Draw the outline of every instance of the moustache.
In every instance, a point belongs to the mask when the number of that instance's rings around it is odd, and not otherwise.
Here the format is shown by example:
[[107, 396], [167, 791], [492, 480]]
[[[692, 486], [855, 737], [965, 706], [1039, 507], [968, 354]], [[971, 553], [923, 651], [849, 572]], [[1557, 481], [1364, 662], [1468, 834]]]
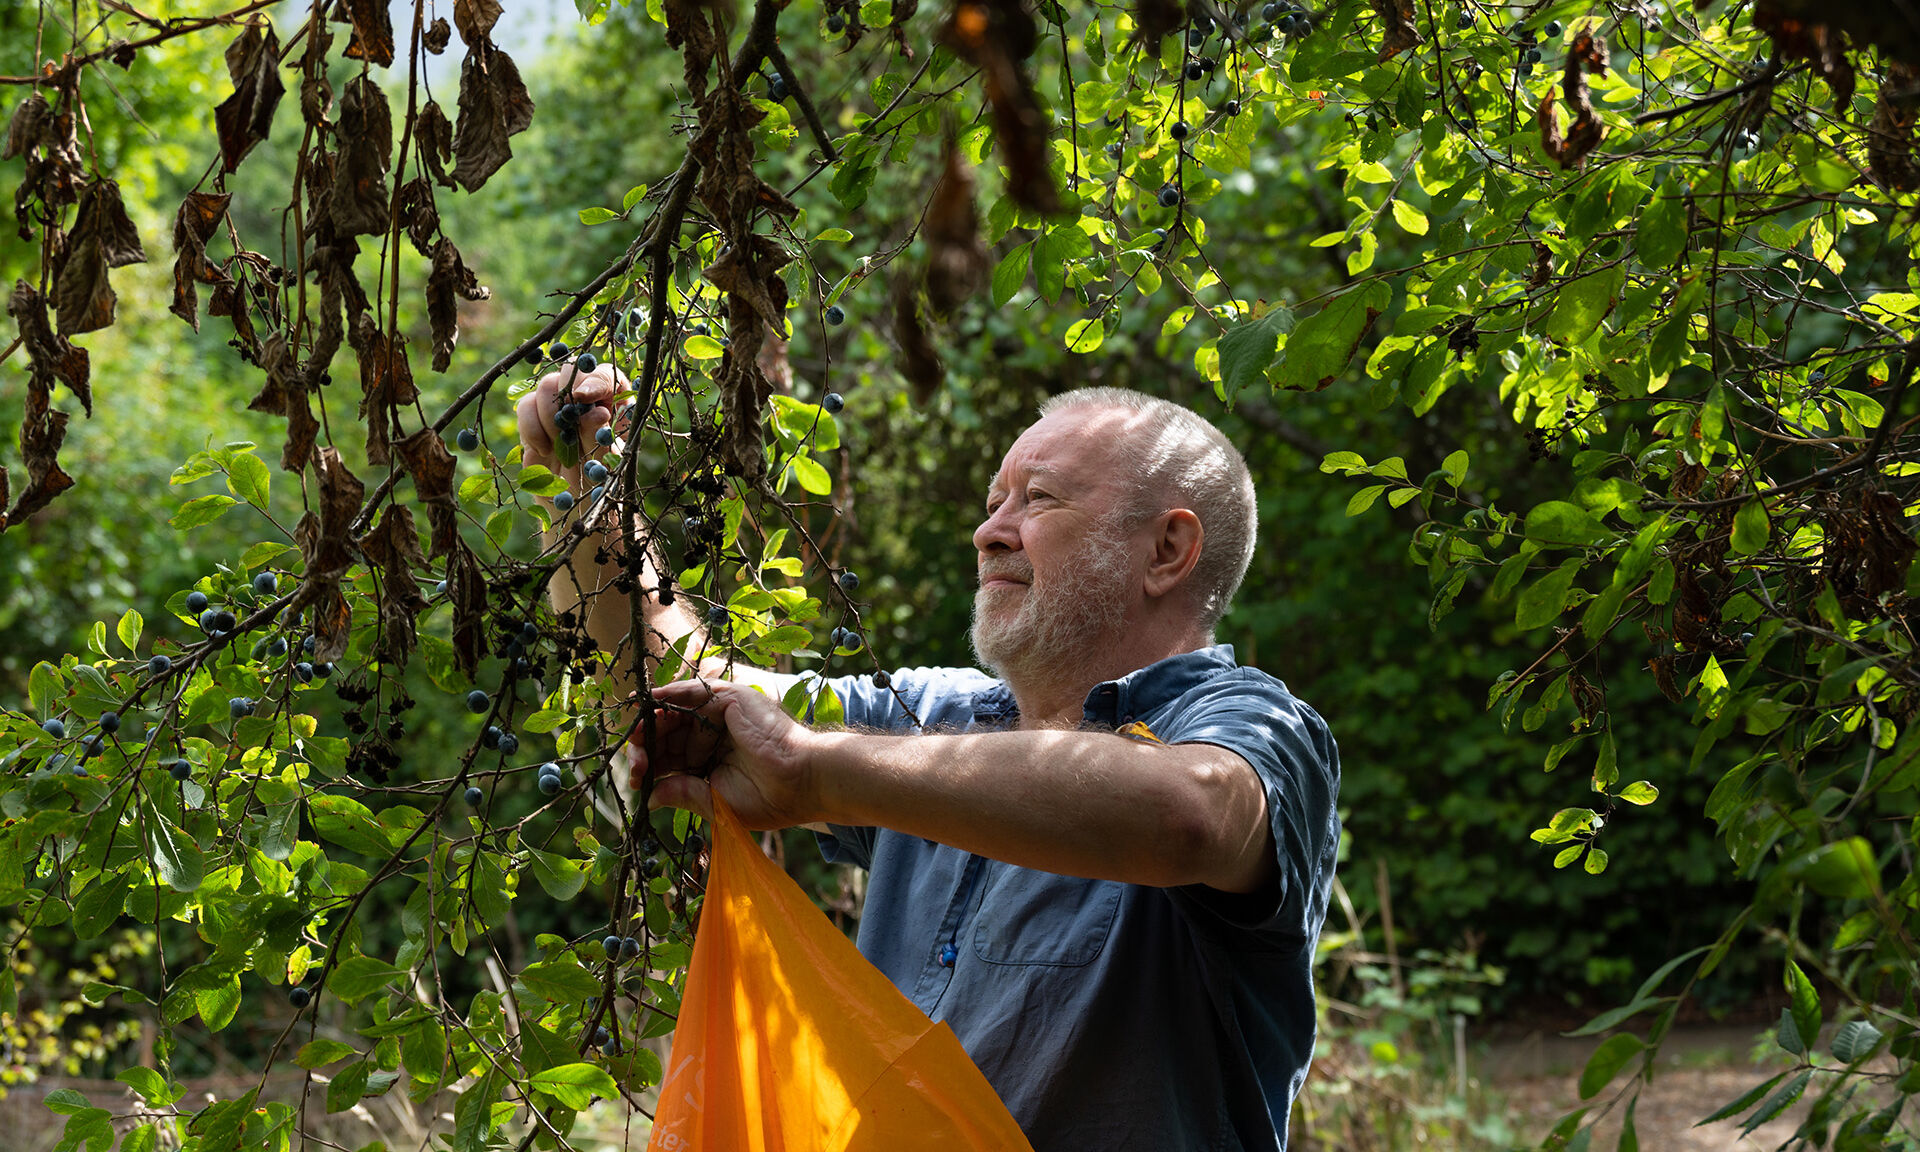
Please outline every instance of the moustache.
[[1031, 563], [1022, 558], [1014, 556], [992, 557], [981, 563], [978, 570], [978, 581], [984, 584], [988, 579], [1001, 578], [1012, 579], [1028, 584], [1032, 584], [1034, 573]]

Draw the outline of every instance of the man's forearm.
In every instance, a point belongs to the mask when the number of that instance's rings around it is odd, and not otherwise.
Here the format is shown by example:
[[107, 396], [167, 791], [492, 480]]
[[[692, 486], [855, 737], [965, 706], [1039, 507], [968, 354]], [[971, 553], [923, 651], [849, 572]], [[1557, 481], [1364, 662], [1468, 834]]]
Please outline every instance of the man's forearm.
[[1229, 751], [1208, 745], [1152, 745], [1107, 733], [1045, 730], [944, 736], [893, 737], [850, 733], [819, 733], [812, 761], [821, 819], [840, 824], [881, 826], [1037, 870], [1156, 886], [1205, 883], [1235, 891], [1251, 891], [1268, 877], [1272, 858], [1263, 791], [1250, 766]]

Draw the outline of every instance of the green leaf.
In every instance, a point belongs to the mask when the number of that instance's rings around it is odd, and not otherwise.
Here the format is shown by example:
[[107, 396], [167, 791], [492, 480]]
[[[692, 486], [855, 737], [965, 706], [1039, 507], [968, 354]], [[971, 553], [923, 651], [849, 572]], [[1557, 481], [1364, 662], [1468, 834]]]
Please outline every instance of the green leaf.
[[544, 890], [556, 900], [570, 901], [583, 889], [586, 877], [583, 865], [579, 861], [535, 849], [527, 848], [535, 878]]
[[1794, 1023], [1807, 1046], [1811, 1046], [1818, 1036], [1822, 1019], [1819, 997], [1809, 979], [1796, 963], [1789, 959], [1785, 974], [1785, 986], [1790, 998], [1789, 1010]]
[[1651, 269], [1668, 268], [1678, 259], [1686, 243], [1687, 208], [1679, 186], [1671, 183], [1662, 187], [1640, 213], [1635, 238], [1635, 247], [1642, 264]]
[[183, 531], [202, 526], [216, 519], [238, 503], [235, 499], [224, 494], [215, 493], [199, 497], [185, 502], [169, 520], [170, 525]]
[[1797, 1056], [1805, 1055], [1807, 1044], [1794, 1018], [1791, 1008], [1782, 1009], [1781, 1018], [1776, 1028], [1776, 1041], [1780, 1047], [1790, 1054]]
[[492, 1104], [499, 1099], [501, 1088], [501, 1073], [490, 1069], [461, 1094], [454, 1108], [455, 1130], [451, 1141], [453, 1152], [487, 1152], [489, 1137], [495, 1125], [492, 1119]]
[[347, 1044], [332, 1039], [318, 1039], [305, 1044], [296, 1055], [294, 1062], [298, 1067], [309, 1070], [317, 1069], [356, 1053], [356, 1049]]
[[1646, 781], [1636, 781], [1629, 784], [1617, 793], [1618, 798], [1632, 804], [1644, 806], [1653, 803], [1658, 797], [1658, 788]]
[[1873, 1053], [1883, 1037], [1882, 1033], [1870, 1023], [1862, 1020], [1849, 1022], [1838, 1029], [1831, 1047], [1832, 1055], [1843, 1064], [1852, 1065], [1865, 1059]]
[[1611, 534], [1591, 512], [1577, 505], [1564, 501], [1547, 501], [1536, 506], [1528, 513], [1525, 523], [1525, 534], [1527, 539], [1544, 547], [1579, 547], [1598, 543], [1609, 538]]
[[1346, 516], [1351, 517], [1362, 514], [1374, 504], [1379, 496], [1385, 489], [1386, 485], [1372, 485], [1359, 490], [1350, 499], [1346, 508]]
[[149, 832], [150, 858], [161, 881], [176, 891], [191, 892], [199, 888], [204, 878], [204, 863], [200, 848], [190, 836], [176, 830], [168, 820], [155, 809], [149, 808], [147, 812], [147, 825]]
[[1031, 254], [1031, 243], [1022, 243], [1009, 252], [995, 267], [991, 281], [991, 298], [995, 308], [1002, 307], [1017, 293], [1026, 280]]
[[1667, 998], [1642, 996], [1627, 1004], [1610, 1009], [1598, 1015], [1579, 1028], [1562, 1034], [1568, 1037], [1593, 1035], [1609, 1030], [1642, 1011], [1666, 1002]]
[[598, 995], [602, 990], [601, 982], [577, 962], [572, 955], [530, 964], [520, 975], [520, 980], [530, 992], [554, 1003], [570, 1003], [583, 1001]]
[[534, 1075], [531, 1082], [535, 1089], [552, 1095], [565, 1106], [577, 1110], [582, 1110], [588, 1107], [594, 1097], [611, 1098], [618, 1096], [620, 1090], [611, 1076], [604, 1068], [589, 1063], [572, 1063], [545, 1070]]
[[687, 337], [682, 344], [683, 351], [690, 359], [701, 360], [719, 359], [724, 353], [725, 349], [715, 338], [702, 334], [694, 334]]
[[225, 976], [193, 990], [192, 997], [195, 1010], [209, 1029], [216, 1032], [222, 1030], [235, 1017], [241, 1002], [240, 982], [237, 976]]
[[170, 1085], [156, 1070], [143, 1066], [136, 1066], [120, 1071], [114, 1078], [132, 1088], [146, 1103], [163, 1106], [176, 1102], [185, 1092], [184, 1087]]
[[250, 452], [235, 454], [228, 466], [228, 486], [234, 495], [256, 507], [264, 510], [268, 504], [270, 474], [266, 463]]
[[1299, 323], [1288, 338], [1276, 381], [1280, 387], [1310, 390], [1325, 388], [1341, 375], [1376, 317], [1387, 310], [1392, 300], [1392, 288], [1383, 280], [1374, 280], [1339, 295], [1311, 317]]
[[541, 710], [530, 715], [519, 726], [526, 732], [542, 734], [551, 732], [569, 721], [571, 717], [567, 712], [556, 710]]
[[1558, 618], [1582, 564], [1579, 559], [1570, 559], [1555, 570], [1538, 579], [1521, 593], [1516, 610], [1515, 626], [1524, 631], [1543, 626]]
[[345, 1003], [352, 1004], [382, 989], [404, 974], [403, 970], [378, 960], [363, 955], [350, 957], [338, 965], [328, 977], [327, 986], [331, 993]]
[[617, 219], [621, 215], [605, 207], [595, 206], [579, 210], [577, 216], [583, 225], [591, 226]]
[[1644, 1049], [1644, 1044], [1639, 1037], [1629, 1034], [1620, 1034], [1609, 1038], [1599, 1046], [1590, 1058], [1578, 1082], [1579, 1097], [1583, 1100], [1590, 1099], [1606, 1087], [1625, 1064]]
[[1392, 214], [1397, 224], [1408, 233], [1418, 236], [1426, 235], [1429, 230], [1429, 221], [1424, 212], [1403, 200], [1397, 199], [1392, 202]]
[[329, 1114], [345, 1111], [356, 1105], [365, 1093], [371, 1068], [366, 1061], [356, 1061], [334, 1075], [327, 1087], [325, 1109]]
[[116, 633], [124, 646], [131, 652], [137, 650], [138, 642], [144, 627], [143, 617], [137, 610], [129, 608], [118, 621]]
[[1463, 484], [1468, 468], [1469, 457], [1466, 449], [1459, 449], [1449, 454], [1442, 463], [1442, 469], [1446, 474], [1450, 483], [1457, 489]]
[[629, 189], [623, 197], [621, 208], [622, 213], [629, 211], [644, 198], [648, 190], [648, 184], [639, 184]]
[[1740, 1135], [1745, 1136], [1783, 1112], [1799, 1099], [1811, 1078], [1813, 1070], [1809, 1068], [1801, 1072], [1781, 1088], [1747, 1120]]
[[1804, 882], [1822, 895], [1839, 899], [1870, 899], [1877, 890], [1879, 873], [1871, 847], [1863, 838], [1854, 837], [1824, 845], [1811, 851], [1788, 865], [1788, 875]]
[[1583, 865], [1584, 870], [1589, 874], [1596, 875], [1603, 873], [1607, 868], [1609, 860], [1609, 855], [1605, 850], [1590, 846]]
[[1770, 534], [1770, 523], [1764, 503], [1757, 498], [1744, 503], [1735, 516], [1731, 536], [1731, 550], [1734, 554], [1743, 556], [1752, 555], [1765, 546]]
[[1294, 329], [1293, 312], [1282, 306], [1275, 306], [1261, 316], [1236, 326], [1221, 337], [1218, 344], [1222, 383], [1229, 401], [1241, 390], [1262, 382], [1278, 351], [1281, 338]]
[[1104, 343], [1105, 335], [1104, 321], [1098, 317], [1088, 319], [1084, 318], [1069, 325], [1064, 336], [1065, 346], [1069, 352], [1082, 353], [1090, 353], [1096, 350]]
[[829, 495], [832, 489], [831, 475], [817, 462], [803, 453], [794, 456], [791, 462], [795, 476], [803, 489], [813, 495]]
[[1611, 269], [1590, 275], [1583, 275], [1566, 284], [1558, 291], [1556, 306], [1546, 322], [1546, 331], [1553, 339], [1566, 346], [1577, 346], [1585, 343], [1598, 329], [1605, 318], [1612, 310], [1625, 283], [1626, 268], [1617, 263]]
[[51, 717], [57, 710], [57, 703], [64, 696], [65, 688], [58, 671], [50, 662], [42, 660], [33, 665], [29, 678], [30, 701], [33, 711], [43, 719]]

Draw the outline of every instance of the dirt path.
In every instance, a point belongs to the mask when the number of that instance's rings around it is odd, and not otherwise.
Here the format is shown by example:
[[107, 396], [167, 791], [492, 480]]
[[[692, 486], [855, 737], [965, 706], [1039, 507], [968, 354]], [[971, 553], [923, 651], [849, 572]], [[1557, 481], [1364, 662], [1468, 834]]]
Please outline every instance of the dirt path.
[[[1806, 1098], [1782, 1116], [1742, 1138], [1739, 1118], [1697, 1128], [1696, 1122], [1787, 1066], [1786, 1054], [1759, 1046], [1765, 1035], [1750, 1027], [1696, 1027], [1677, 1029], [1663, 1045], [1652, 1084], [1641, 1085], [1634, 1120], [1640, 1148], [1662, 1152], [1758, 1152], [1777, 1148], [1794, 1132], [1810, 1104]], [[1508, 1104], [1510, 1122], [1527, 1147], [1535, 1145], [1564, 1114], [1579, 1106], [1578, 1078], [1598, 1041], [1537, 1034], [1488, 1045], [1474, 1070]], [[1603, 1116], [1590, 1146], [1595, 1151], [1616, 1149], [1626, 1102], [1620, 1090], [1631, 1085], [1624, 1075], [1592, 1102], [1597, 1111], [1621, 1096]]]

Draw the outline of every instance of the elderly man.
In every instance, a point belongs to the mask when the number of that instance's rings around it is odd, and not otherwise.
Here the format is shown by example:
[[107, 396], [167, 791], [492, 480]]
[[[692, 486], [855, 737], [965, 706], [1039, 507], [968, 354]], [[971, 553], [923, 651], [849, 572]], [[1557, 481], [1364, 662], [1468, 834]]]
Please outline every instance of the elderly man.
[[[979, 576], [972, 641], [982, 664], [996, 672], [922, 668], [828, 681], [845, 705], [847, 727], [823, 731], [795, 722], [757, 686], [768, 674], [737, 670], [734, 682], [690, 681], [655, 690], [668, 736], [696, 711], [726, 731], [709, 779], [688, 773], [690, 754], [635, 750], [634, 780], [654, 771], [653, 803], [709, 811], [714, 788], [751, 828], [814, 826], [828, 860], [850, 860], [870, 871], [858, 947], [916, 1006], [950, 1025], [1040, 1152], [1284, 1149], [1289, 1107], [1304, 1078], [1315, 1035], [1312, 962], [1329, 895], [1339, 837], [1337, 748], [1323, 721], [1273, 677], [1235, 664], [1232, 649], [1212, 639], [1254, 550], [1255, 494], [1242, 457], [1216, 429], [1189, 410], [1132, 391], [1092, 389], [1055, 396], [1005, 455], [974, 536]], [[525, 460], [550, 465], [558, 376], [549, 376], [520, 406]], [[552, 588], [562, 609], [617, 575], [594, 568], [590, 537]], [[573, 385], [586, 443], [606, 420], [615, 382], [604, 370]], [[589, 625], [609, 652], [627, 635], [630, 607], [612, 593], [591, 607]], [[698, 628], [682, 599], [666, 609], [650, 596], [644, 610], [657, 646]]]

